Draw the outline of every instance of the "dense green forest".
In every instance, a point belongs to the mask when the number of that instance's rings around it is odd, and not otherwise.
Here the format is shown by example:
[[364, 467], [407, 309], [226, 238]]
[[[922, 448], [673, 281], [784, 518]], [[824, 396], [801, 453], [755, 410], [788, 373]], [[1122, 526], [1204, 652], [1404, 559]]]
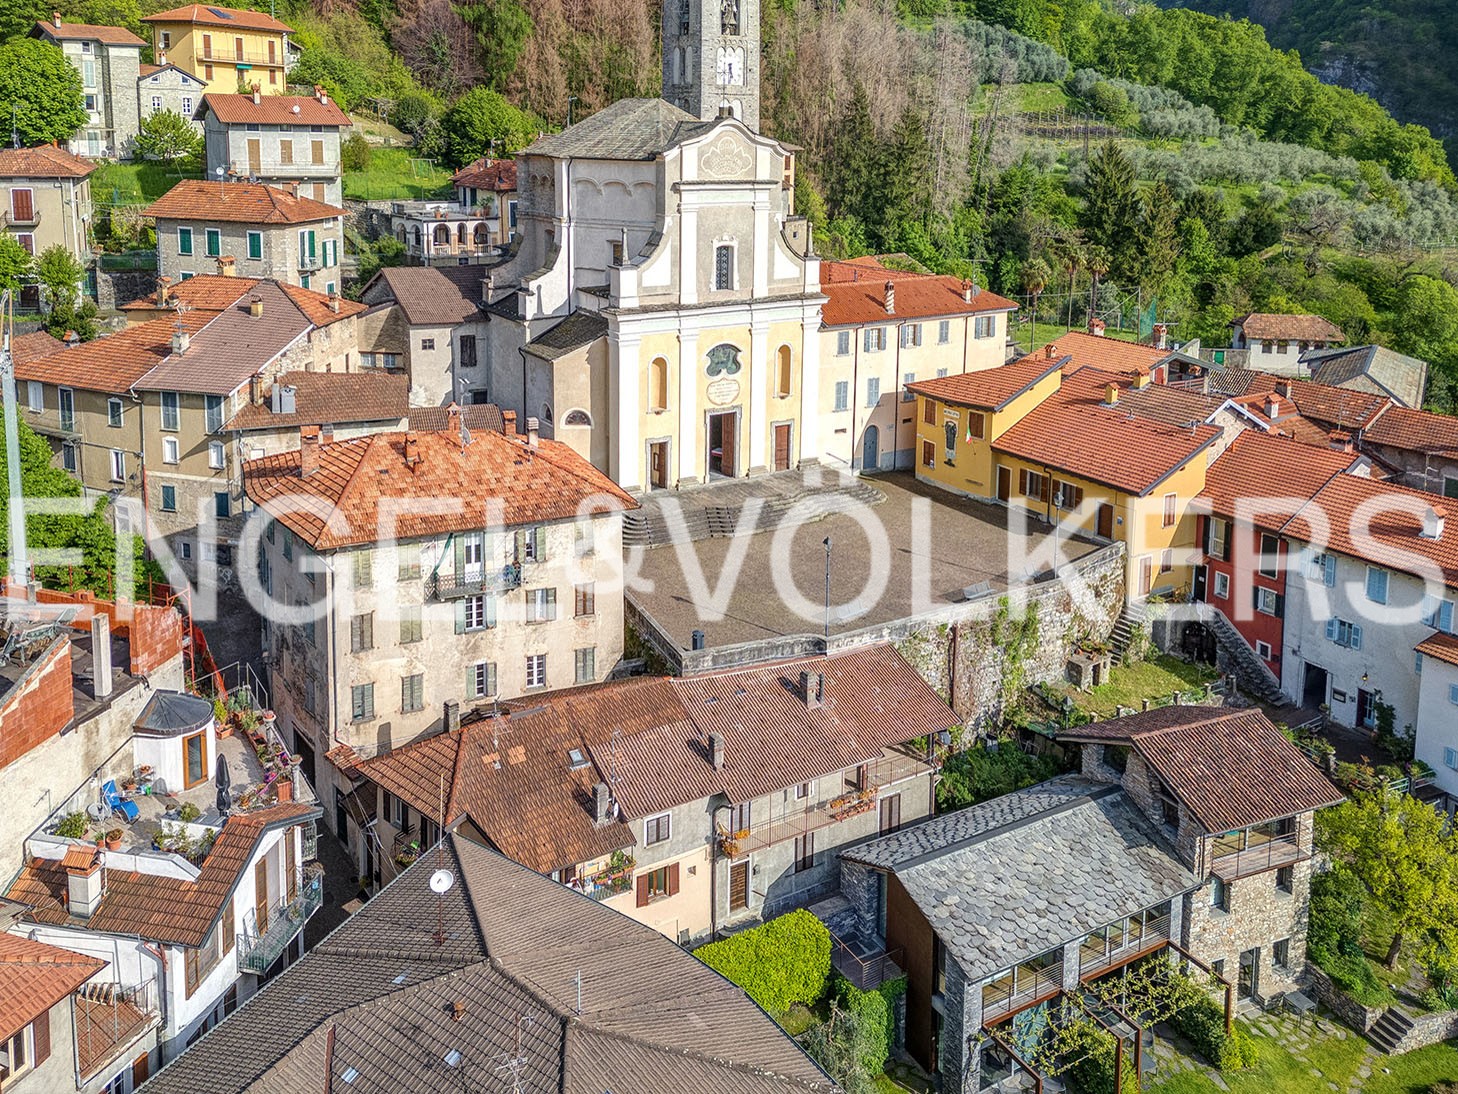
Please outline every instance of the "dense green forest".
[[1458, 47], [1458, 9], [1451, 0], [1313, 0], [1189, 0], [1188, 4], [1162, 0], [1163, 6], [1183, 6], [1218, 15], [1247, 18], [1264, 26], [1273, 45], [1298, 51], [1307, 66], [1329, 81], [1369, 92], [1402, 120], [1420, 123], [1445, 138], [1452, 159], [1458, 159]]

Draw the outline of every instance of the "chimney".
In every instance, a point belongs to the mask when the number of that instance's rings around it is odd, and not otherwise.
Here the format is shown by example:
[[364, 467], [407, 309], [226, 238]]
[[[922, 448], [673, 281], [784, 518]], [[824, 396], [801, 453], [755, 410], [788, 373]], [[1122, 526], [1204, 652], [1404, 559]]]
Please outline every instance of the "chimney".
[[103, 869], [99, 854], [92, 847], [89, 864], [83, 865], [78, 861], [82, 856], [74, 851], [68, 853], [68, 858], [72, 858], [75, 864], [66, 866], [67, 880], [67, 902], [70, 915], [87, 920], [98, 907], [104, 894]]
[[895, 286], [893, 280], [886, 280], [884, 287], [884, 307], [887, 314], [895, 314]]
[[300, 426], [300, 449], [301, 453], [300, 472], [301, 478], [309, 478], [318, 471], [320, 459], [319, 452], [319, 442], [320, 430], [317, 425]]
[[235, 276], [236, 272], [236, 258], [233, 256], [219, 256], [216, 261], [217, 263], [217, 271], [220, 276], [231, 277]]
[[1162, 350], [1167, 349], [1168, 337], [1168, 326], [1164, 323], [1155, 323], [1153, 327], [1154, 344], [1155, 348]]
[[447, 407], [447, 431], [454, 436], [460, 437], [463, 431], [463, 414], [460, 406], [453, 402]]
[[250, 298], [249, 309], [249, 313], [252, 318], [261, 318], [264, 313], [264, 308], [261, 296], [255, 295]]
[[261, 105], [261, 92], [259, 87], [255, 85], [252, 91], [252, 101], [254, 105]]
[[260, 374], [254, 373], [249, 380], [249, 401], [251, 405], [261, 405], [263, 400], [262, 391], [262, 378]]
[[705, 632], [701, 629], [694, 629], [691, 634], [691, 651], [703, 651], [706, 647]]
[[539, 420], [535, 417], [528, 417], [526, 421], [528, 447], [535, 449], [539, 446]]
[[168, 277], [160, 277], [157, 282], [156, 305], [161, 306], [166, 305], [170, 297], [171, 287], [171, 279]]
[[1106, 385], [1105, 390], [1104, 405], [1109, 406], [1113, 406], [1117, 404], [1119, 399], [1119, 389], [1117, 384], [1111, 382]]
[[710, 732], [709, 737], [709, 749], [711, 766], [716, 770], [722, 770], [725, 763], [725, 741], [723, 735], [717, 732]]
[[502, 409], [503, 427], [503, 432], [509, 435], [513, 435], [517, 433], [516, 422], [516, 411], [509, 409]]
[[458, 700], [452, 699], [444, 702], [443, 720], [444, 731], [448, 733], [458, 731], [461, 726], [461, 719], [460, 704]]
[[1292, 397], [1292, 386], [1290, 381], [1286, 379], [1282, 379], [1277, 381], [1274, 386], [1274, 391], [1277, 396], [1290, 400]]
[[53, 26], [57, 29], [61, 29], [63, 23], [60, 11], [53, 11]]
[[185, 354], [190, 344], [190, 334], [184, 330], [178, 330], [173, 333], [171, 344], [172, 352], [178, 355]]
[[158, 52], [155, 57], [156, 63], [160, 66], [165, 66], [167, 63], [165, 52]]
[[1351, 434], [1343, 431], [1334, 431], [1329, 436], [1329, 445], [1332, 451], [1347, 453], [1352, 453], [1354, 449]]
[[91, 626], [94, 697], [99, 701], [111, 694], [113, 682], [113, 669], [111, 651], [110, 617], [102, 612], [92, 616]]
[[593, 819], [596, 826], [603, 826], [611, 820], [611, 797], [608, 785], [603, 782], [597, 782], [593, 788]]
[[404, 439], [404, 461], [407, 467], [412, 469], [421, 461], [418, 439], [414, 432], [406, 432]]
[[329, 291], [329, 307], [334, 314], [339, 314], [341, 308], [340, 295], [337, 289]]
[[1103, 337], [1106, 327], [1105, 321], [1097, 317], [1091, 317], [1088, 323], [1087, 330], [1090, 335]]
[[1142, 390], [1150, 385], [1152, 377], [1150, 371], [1142, 368], [1135, 371], [1133, 386], [1136, 390]]
[[457, 1022], [461, 1021], [466, 1012], [466, 1005], [464, 1001], [457, 999], [452, 1004], [452, 1019]]
[[970, 279], [964, 279], [961, 283], [961, 292], [964, 303], [970, 303], [977, 290], [974, 282]]
[[1426, 510], [1423, 515], [1423, 522], [1421, 534], [1422, 538], [1436, 541], [1441, 540], [1445, 526], [1445, 516], [1443, 512], [1430, 506]]
[[494, 294], [494, 274], [489, 273], [481, 280], [482, 292], [482, 303], [489, 304]]
[[1044, 351], [1045, 359], [1050, 360], [1054, 359], [1056, 350], [1055, 344], [1051, 342], [1044, 345]]
[[1265, 400], [1264, 407], [1264, 411], [1267, 417], [1274, 420], [1280, 416], [1282, 408], [1280, 400], [1275, 394], [1268, 394]]
[[321, 105], [327, 105], [329, 100], [324, 88], [320, 85], [315, 85], [314, 90], [315, 96]]
[[801, 672], [800, 679], [802, 697], [808, 709], [819, 709], [823, 704], [823, 675], [819, 672], [806, 670]]
[[320, 446], [332, 444], [334, 440], [334, 427], [332, 423], [323, 423], [320, 428]]
[[65, 333], [63, 341], [67, 348], [73, 348], [81, 343], [81, 339], [79, 335], [76, 331], [68, 329]]

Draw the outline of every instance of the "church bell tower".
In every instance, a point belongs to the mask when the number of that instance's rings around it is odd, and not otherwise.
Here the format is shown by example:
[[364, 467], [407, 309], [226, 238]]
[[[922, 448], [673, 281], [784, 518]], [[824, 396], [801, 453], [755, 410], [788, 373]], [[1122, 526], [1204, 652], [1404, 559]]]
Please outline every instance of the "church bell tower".
[[705, 121], [716, 118], [725, 106], [753, 132], [759, 128], [760, 30], [760, 0], [665, 0], [663, 15], [663, 98]]

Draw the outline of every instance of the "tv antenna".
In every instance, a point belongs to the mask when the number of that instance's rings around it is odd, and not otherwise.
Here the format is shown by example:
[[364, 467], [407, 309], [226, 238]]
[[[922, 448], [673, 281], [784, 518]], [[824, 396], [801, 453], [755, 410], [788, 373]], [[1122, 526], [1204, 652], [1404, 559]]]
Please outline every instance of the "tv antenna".
[[429, 887], [436, 896], [437, 924], [434, 936], [434, 941], [438, 948], [443, 945], [445, 939], [444, 920], [444, 896], [453, 886], [455, 882], [454, 874], [447, 868], [444, 857], [444, 835], [445, 829], [444, 812], [444, 774], [439, 777], [439, 835], [437, 845], [437, 868], [430, 876]]
[[517, 1015], [515, 1030], [515, 1048], [513, 1054], [503, 1054], [498, 1058], [502, 1062], [495, 1068], [496, 1073], [507, 1076], [506, 1090], [513, 1094], [525, 1094], [522, 1071], [527, 1061], [523, 1046], [523, 1036], [525, 1029], [533, 1025], [535, 1021], [534, 1015], [526, 1013]]

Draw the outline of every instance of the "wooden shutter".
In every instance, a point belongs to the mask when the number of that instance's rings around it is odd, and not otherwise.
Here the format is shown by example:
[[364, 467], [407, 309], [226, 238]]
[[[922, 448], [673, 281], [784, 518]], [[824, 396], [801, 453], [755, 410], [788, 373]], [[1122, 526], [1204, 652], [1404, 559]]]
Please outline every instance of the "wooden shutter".
[[1275, 616], [1278, 618], [1284, 618], [1284, 610], [1285, 598], [1283, 595], [1277, 594], [1275, 598]]
[[671, 897], [677, 894], [680, 889], [680, 866], [676, 862], [667, 867], [667, 895]]
[[11, 195], [12, 217], [18, 223], [29, 224], [34, 218], [33, 190], [29, 189], [11, 189]]
[[311, 145], [312, 164], [321, 166], [324, 162], [324, 142], [321, 140], [312, 140]]
[[635, 883], [636, 907], [643, 907], [648, 905], [650, 901], [649, 888], [650, 879], [648, 874], [643, 874], [636, 878]]
[[32, 1024], [33, 1046], [33, 1067], [37, 1068], [47, 1060], [51, 1051], [50, 1022], [50, 1011], [46, 1010], [36, 1018]]
[[466, 627], [466, 605], [464, 600], [458, 600], [455, 605], [455, 624], [454, 633], [461, 634], [465, 633]]
[[235, 910], [234, 901], [231, 897], [223, 910], [222, 925], [222, 939], [224, 956], [233, 950], [235, 942]]

